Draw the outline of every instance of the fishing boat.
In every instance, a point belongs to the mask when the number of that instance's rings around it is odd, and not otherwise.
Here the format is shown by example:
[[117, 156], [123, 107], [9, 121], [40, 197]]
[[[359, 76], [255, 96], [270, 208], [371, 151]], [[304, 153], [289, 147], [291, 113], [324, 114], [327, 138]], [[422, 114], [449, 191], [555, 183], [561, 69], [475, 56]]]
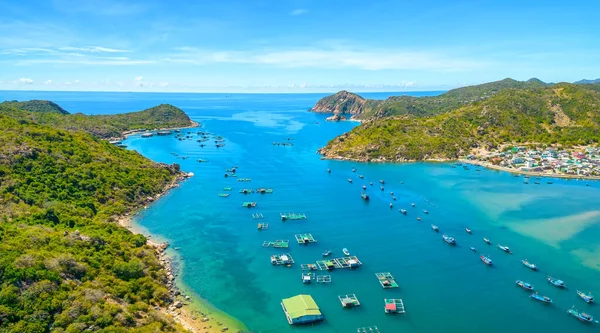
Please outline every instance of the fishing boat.
[[445, 234], [442, 236], [444, 241], [449, 244], [451, 245], [455, 245], [456, 243], [455, 239], [452, 237], [448, 236]]
[[432, 223], [431, 227], [434, 231], [438, 232], [439, 230], [438, 226], [433, 224]]
[[498, 247], [499, 248], [503, 251], [507, 253], [513, 253], [509, 250], [511, 249], [507, 246], [504, 246], [499, 244]]
[[390, 193], [391, 196], [394, 196], [394, 192], [392, 190]]
[[360, 180], [361, 179], [364, 179], [364, 176], [363, 175], [359, 175]]
[[546, 304], [550, 304], [553, 303], [552, 299], [546, 296], [541, 296], [536, 292], [537, 293], [532, 293], [530, 296], [532, 299], [540, 301]]
[[312, 275], [309, 271], [309, 273], [302, 273], [301, 279], [304, 284], [310, 284], [312, 280]]
[[343, 252], [345, 256], [350, 256], [350, 253], [348, 249], [347, 248], [343, 248], [342, 251]]
[[467, 228], [465, 228], [465, 231], [470, 234], [472, 234], [472, 233], [471, 229]]
[[404, 209], [400, 209], [400, 212], [405, 215], [407, 214], [407, 211]]
[[575, 317], [581, 321], [589, 323], [598, 323], [598, 321], [593, 319], [594, 318], [590, 315], [589, 314], [577, 311], [573, 306], [572, 308], [567, 311], [567, 313]]
[[550, 283], [559, 288], [564, 288], [566, 287], [564, 281], [559, 279], [557, 279], [551, 276], [547, 276], [549, 277], [547, 278]]
[[357, 170], [354, 168], [352, 168], [352, 172], [355, 172]]
[[371, 182], [368, 183], [370, 184], [368, 185], [373, 186], [373, 183]]
[[364, 190], [366, 190], [366, 185], [363, 185], [362, 188]]
[[492, 259], [486, 256], [482, 255], [480, 255], [480, 259], [483, 260], [481, 261], [487, 265], [492, 265]]
[[389, 205], [390, 209], [393, 208], [393, 203], [390, 203]]
[[491, 244], [490, 240], [486, 238], [483, 238], [484, 242], [487, 244]]
[[395, 202], [397, 198], [394, 196], [392, 196], [392, 198]]
[[378, 181], [382, 184], [385, 184], [385, 181], [384, 180], [380, 180]]
[[577, 289], [577, 293], [579, 297], [583, 299], [586, 303], [594, 303], [594, 298], [592, 294], [590, 293], [586, 294], [578, 290]]
[[327, 170], [328, 173], [331, 173], [331, 169], [329, 167]]
[[423, 210], [424, 215], [425, 214], [428, 214], [428, 211], [427, 210]]
[[382, 186], [380, 187], [381, 191], [384, 191], [384, 187]]
[[520, 280], [516, 280], [515, 283], [522, 288], [526, 290], [532, 291], [534, 289], [533, 285], [530, 284], [522, 281]]
[[331, 255], [332, 251], [330, 250], [326, 250], [326, 251], [322, 253], [323, 258], [324, 257], [328, 257], [327, 256]]
[[417, 221], [421, 221], [421, 218], [419, 217], [417, 217]]
[[412, 205], [410, 206], [415, 207], [415, 204], [413, 203], [410, 204]]
[[368, 201], [369, 199], [369, 198], [368, 194], [364, 193], [361, 193], [361, 196], [363, 200]]
[[522, 265], [524, 265], [529, 268], [535, 271], [536, 269], [537, 271], [537, 266], [535, 264], [531, 263], [525, 259], [520, 261], [524, 264]]
[[471, 251], [475, 252], [478, 250], [474, 247], [470, 247]]
[[352, 179], [348, 178], [347, 181], [350, 183], [352, 183]]

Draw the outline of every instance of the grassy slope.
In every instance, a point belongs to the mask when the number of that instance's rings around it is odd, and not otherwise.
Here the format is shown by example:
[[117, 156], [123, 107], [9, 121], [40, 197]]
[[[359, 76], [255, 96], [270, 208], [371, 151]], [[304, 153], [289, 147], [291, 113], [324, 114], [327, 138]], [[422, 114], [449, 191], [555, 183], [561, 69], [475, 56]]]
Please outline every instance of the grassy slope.
[[416, 160], [440, 158], [455, 158], [469, 153], [471, 148], [479, 147], [492, 148], [504, 143], [516, 143], [529, 142], [570, 145], [596, 143], [600, 141], [600, 93], [584, 87], [570, 84], [559, 84], [551, 88], [531, 89], [512, 89], [504, 90], [482, 101], [473, 102], [454, 111], [428, 117], [403, 116], [379, 119], [365, 123], [345, 135], [330, 141], [323, 151], [326, 155], [358, 159]]
[[1, 105], [32, 112], [47, 113], [64, 114], [69, 114], [69, 112], [65, 110], [57, 104], [51, 101], [43, 100], [32, 100], [23, 102], [15, 101], [7, 101], [0, 104]]
[[167, 104], [162, 104], [142, 111], [122, 114], [110, 115], [93, 115], [89, 116], [81, 114], [64, 114], [45, 112], [31, 112], [26, 110], [6, 107], [0, 109], [0, 114], [9, 115], [14, 118], [26, 120], [40, 124], [47, 125], [57, 128], [74, 131], [83, 131], [92, 134], [101, 138], [118, 137], [122, 132], [130, 130], [141, 129], [170, 128], [190, 126], [192, 123], [188, 116], [180, 109], [174, 106]]
[[[165, 284], [168, 278], [143, 236], [134, 234], [110, 221], [112, 217], [138, 207], [147, 197], [159, 193], [175, 176], [177, 170], [153, 163], [135, 152], [118, 148], [85, 133], [73, 133], [14, 119], [0, 115], [0, 271], [0, 332], [78, 332], [91, 331], [118, 332], [175, 332], [183, 330], [152, 308], [156, 305], [165, 306], [171, 299]], [[12, 112], [10, 107], [2, 104], [1, 111]]]

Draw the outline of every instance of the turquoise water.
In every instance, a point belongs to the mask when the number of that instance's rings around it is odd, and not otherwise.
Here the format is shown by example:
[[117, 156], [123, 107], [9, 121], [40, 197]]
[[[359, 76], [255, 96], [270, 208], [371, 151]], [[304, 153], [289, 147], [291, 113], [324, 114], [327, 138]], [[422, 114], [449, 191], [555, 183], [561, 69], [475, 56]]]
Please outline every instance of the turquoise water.
[[[131, 138], [125, 142], [129, 147], [156, 161], [181, 164], [182, 170], [194, 172], [195, 176], [141, 213], [137, 221], [148, 231], [170, 242], [183, 261], [182, 280], [198, 294], [220, 309], [239, 319], [255, 332], [355, 332], [357, 327], [377, 325], [382, 332], [522, 332], [533, 330], [583, 332], [599, 329], [568, 316], [565, 311], [573, 305], [600, 318], [597, 306], [585, 304], [574, 292], [579, 289], [600, 295], [600, 186], [598, 182], [552, 179], [553, 184], [523, 184], [523, 178], [504, 173], [472, 167], [468, 171], [445, 164], [368, 164], [321, 160], [315, 151], [333, 137], [349, 130], [357, 124], [351, 122], [331, 123], [323, 121], [326, 116], [306, 112], [322, 95], [218, 95], [162, 94], [164, 101], [180, 106], [195, 120], [202, 123], [201, 130], [225, 137], [227, 146], [218, 149], [211, 145], [201, 148], [195, 140], [179, 141], [173, 137]], [[339, 257], [344, 246], [362, 261], [363, 266], [355, 270], [332, 271], [332, 283], [304, 285], [300, 280], [300, 264], [320, 260], [323, 250], [330, 249]], [[324, 323], [306, 327], [289, 327], [281, 310], [280, 299], [300, 293], [312, 294], [327, 319]], [[124, 110], [117, 95], [96, 95], [62, 97], [75, 110], [98, 114]], [[527, 292], [514, 285], [516, 278], [532, 283], [540, 293], [554, 298], [554, 305], [545, 306], [528, 298]], [[386, 315], [383, 311], [383, 298], [403, 298], [407, 315]], [[139, 95], [121, 98], [133, 110], [156, 104], [159, 97]], [[289, 252], [297, 263], [292, 268], [274, 267], [269, 262], [270, 254]], [[374, 273], [390, 271], [401, 288], [383, 290]], [[362, 304], [357, 308], [343, 310], [336, 295], [355, 293]], [[284, 251], [260, 247], [264, 240], [290, 239], [290, 248]], [[302, 246], [292, 243], [295, 233], [311, 232], [319, 243]], [[224, 170], [239, 165], [238, 176], [253, 178], [251, 183], [237, 182], [235, 178], [223, 178]], [[307, 213], [308, 220], [280, 222], [279, 212]], [[561, 291], [545, 281], [548, 273], [565, 280], [569, 288]], [[270, 230], [257, 232], [252, 213], [263, 213]], [[275, 189], [273, 194], [239, 194], [238, 189], [268, 187]], [[361, 185], [374, 181], [374, 187], [367, 185], [372, 200], [366, 204], [360, 197]], [[470, 246], [493, 258], [494, 267], [485, 266]], [[453, 248], [441, 240], [442, 232], [454, 236], [459, 244]], [[539, 272], [528, 271], [519, 261], [526, 258], [538, 265]], [[270, 143], [292, 137], [294, 147], [277, 147]], [[514, 255], [505, 254], [496, 247], [497, 242], [510, 246]], [[217, 197], [225, 186], [234, 187], [229, 198]], [[242, 201], [256, 201], [259, 205], [251, 210], [241, 207]], [[379, 191], [378, 179], [385, 179], [385, 191]], [[432, 222], [440, 227], [440, 234], [431, 231]], [[482, 242], [483, 236], [495, 243], [491, 247]], [[392, 202], [389, 190], [395, 193], [398, 201]], [[179, 159], [170, 153], [188, 156], [186, 160]], [[408, 209], [407, 217], [399, 213], [400, 208]], [[94, 100], [109, 109], [94, 107]], [[467, 226], [473, 230], [472, 236], [463, 231]], [[209, 159], [209, 163], [197, 163], [198, 158]]]

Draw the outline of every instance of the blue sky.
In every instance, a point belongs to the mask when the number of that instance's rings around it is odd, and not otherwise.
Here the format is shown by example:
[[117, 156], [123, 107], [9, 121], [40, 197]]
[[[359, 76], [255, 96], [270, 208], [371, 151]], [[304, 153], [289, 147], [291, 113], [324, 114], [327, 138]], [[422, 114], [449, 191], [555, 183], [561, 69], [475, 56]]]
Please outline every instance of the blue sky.
[[287, 92], [336, 91], [342, 89], [358, 91], [397, 91], [445, 89], [510, 77], [521, 80], [537, 77], [545, 81], [556, 82], [600, 77], [600, 19], [600, 1], [549, 1], [497, 0], [493, 1], [311, 0], [127, 1], [105, 0], [4, 0], [0, 2], [0, 90], [16, 89], [37, 90]]

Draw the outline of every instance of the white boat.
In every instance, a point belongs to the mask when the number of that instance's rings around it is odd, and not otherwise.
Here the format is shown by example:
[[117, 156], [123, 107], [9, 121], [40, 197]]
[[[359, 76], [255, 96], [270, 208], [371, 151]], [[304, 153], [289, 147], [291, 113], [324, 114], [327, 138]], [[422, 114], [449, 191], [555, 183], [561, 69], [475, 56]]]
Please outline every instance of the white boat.
[[345, 256], [349, 256], [350, 254], [350, 253], [347, 248], [343, 248], [342, 251], [343, 252]]

